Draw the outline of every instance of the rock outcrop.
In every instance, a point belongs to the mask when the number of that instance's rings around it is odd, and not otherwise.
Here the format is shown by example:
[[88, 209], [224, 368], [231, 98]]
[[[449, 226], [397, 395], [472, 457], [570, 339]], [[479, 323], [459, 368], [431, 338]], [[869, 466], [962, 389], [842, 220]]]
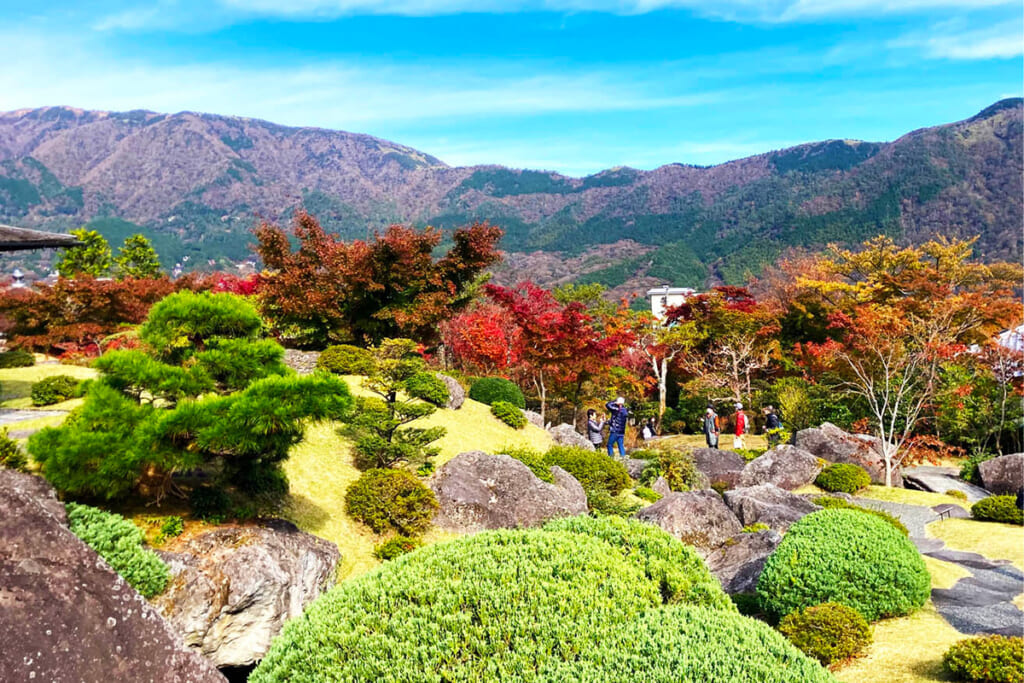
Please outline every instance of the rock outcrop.
[[465, 401], [466, 395], [465, 389], [462, 386], [455, 378], [441, 373], [437, 373], [437, 377], [443, 381], [448, 389], [449, 397], [446, 408], [456, 410], [460, 409]]
[[981, 462], [978, 467], [985, 489], [993, 493], [1003, 495], [1015, 494], [1024, 488], [1024, 453], [1016, 453], [1002, 456]]
[[700, 554], [705, 554], [718, 547], [742, 530], [742, 525], [736, 516], [725, 504], [718, 494], [710, 490], [683, 492], [671, 492], [655, 503], [639, 511], [636, 516], [640, 520], [655, 524], [684, 543], [694, 546]]
[[623, 464], [631, 478], [638, 481], [641, 477], [644, 471], [650, 463], [650, 461], [636, 458], [628, 458], [623, 461]]
[[[873, 484], [885, 484], [885, 465], [881, 452], [881, 439], [870, 435], [848, 433], [834, 425], [826, 422], [819, 428], [800, 430], [795, 436], [795, 446], [832, 463], [851, 463], [862, 467], [870, 474]], [[900, 469], [898, 466], [893, 473], [892, 483], [893, 487], [903, 487]]]
[[302, 351], [294, 349], [286, 349], [282, 360], [284, 364], [300, 375], [311, 375], [316, 369], [317, 364], [320, 355], [320, 351]]
[[580, 483], [560, 467], [551, 467], [554, 484], [543, 482], [524, 464], [507, 455], [489, 455], [477, 450], [460, 454], [442, 466], [429, 483], [437, 498], [440, 508], [433, 522], [442, 528], [462, 532], [471, 532], [486, 529], [529, 527], [538, 526], [553, 518], [585, 514], [587, 510], [587, 497]]
[[545, 427], [544, 421], [540, 414], [534, 411], [528, 410], [523, 410], [523, 414], [527, 419], [529, 423], [543, 430]]
[[568, 446], [582, 448], [588, 450], [595, 450], [595, 446], [583, 435], [578, 432], [572, 425], [565, 423], [551, 427], [547, 430], [556, 445]]
[[725, 503], [745, 527], [760, 522], [777, 531], [785, 531], [792, 524], [804, 516], [821, 508], [800, 496], [791, 493], [772, 484], [762, 484], [757, 486], [735, 489], [724, 493]]
[[161, 683], [210, 683], [226, 681], [213, 664], [183, 647], [177, 634], [152, 606], [68, 529], [63, 509], [50, 486], [37, 477], [0, 469], [0, 613], [0, 681], [39, 681], [49, 683], [111, 683], [118, 681]]
[[786, 490], [792, 490], [813, 482], [822, 469], [817, 457], [808, 452], [790, 445], [780, 445], [746, 464], [740, 476], [740, 486], [747, 487], [763, 484], [772, 484]]
[[758, 579], [768, 557], [776, 548], [782, 540], [782, 535], [778, 532], [770, 529], [752, 533], [740, 533], [706, 556], [706, 562], [710, 571], [718, 578], [725, 592], [730, 594], [755, 592]]
[[160, 553], [172, 570], [173, 577], [168, 589], [153, 602], [156, 607], [182, 635], [185, 645], [199, 652], [219, 667], [243, 667], [261, 660], [286, 620], [299, 616], [307, 605], [332, 585], [340, 555], [334, 544], [300, 531], [289, 522], [275, 520], [265, 525], [216, 529], [191, 538], [177, 545], [173, 551]]
[[696, 469], [706, 478], [708, 486], [720, 483], [724, 483], [730, 488], [738, 486], [746, 463], [742, 457], [733, 451], [708, 448], [698, 448], [693, 451], [693, 458]]
[[966, 495], [969, 502], [975, 502], [989, 496], [990, 492], [985, 489], [965, 481], [959, 477], [959, 469], [949, 467], [927, 466], [918, 466], [902, 469], [903, 484], [908, 488], [944, 494], [951, 490], [960, 491]]

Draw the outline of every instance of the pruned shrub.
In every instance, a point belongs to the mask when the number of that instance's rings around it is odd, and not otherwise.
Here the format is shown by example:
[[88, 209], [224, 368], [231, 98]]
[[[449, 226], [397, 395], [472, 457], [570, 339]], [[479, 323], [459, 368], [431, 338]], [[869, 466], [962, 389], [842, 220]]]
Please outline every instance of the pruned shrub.
[[591, 511], [600, 515], [623, 517], [632, 517], [643, 507], [643, 503], [622, 495], [613, 495], [603, 490], [592, 490], [587, 493], [588, 506]]
[[509, 426], [515, 429], [520, 429], [526, 426], [528, 422], [521, 409], [512, 404], [505, 401], [496, 401], [491, 407], [491, 413], [497, 418]]
[[550, 466], [545, 463], [544, 454], [529, 448], [521, 446], [506, 446], [499, 451], [499, 454], [507, 455], [521, 462], [525, 465], [540, 479], [545, 482], [550, 483], [554, 483], [554, 478], [550, 470]]
[[949, 648], [943, 657], [943, 662], [947, 670], [958, 680], [973, 683], [1024, 683], [1024, 638], [992, 635], [961, 640]]
[[821, 488], [830, 492], [839, 492], [853, 494], [871, 485], [870, 473], [857, 465], [846, 463], [834, 463], [825, 467], [817, 477], [814, 483]]
[[141, 530], [129, 521], [118, 515], [85, 505], [66, 503], [70, 530], [97, 553], [138, 592], [148, 598], [163, 592], [170, 577], [168, 566], [153, 552], [143, 547], [143, 535]]
[[979, 520], [999, 522], [1020, 525], [1024, 525], [1024, 511], [1016, 506], [1016, 497], [1012, 495], [1000, 495], [985, 498], [972, 505], [971, 511], [972, 517]]
[[590, 498], [591, 494], [596, 491], [603, 491], [614, 497], [631, 485], [632, 480], [622, 463], [596, 451], [567, 446], [556, 446], [548, 450], [544, 457], [545, 464], [549, 466], [559, 466], [578, 480]]
[[36, 406], [43, 406], [52, 405], [73, 398], [81, 396], [80, 381], [68, 375], [55, 375], [40, 380], [32, 385], [30, 393], [32, 404]]
[[416, 549], [423, 545], [422, 541], [416, 538], [399, 535], [382, 542], [374, 547], [374, 556], [378, 559], [385, 561], [392, 560]]
[[525, 398], [519, 387], [507, 379], [495, 377], [485, 377], [477, 380], [472, 384], [468, 393], [469, 398], [488, 405], [492, 405], [496, 402], [503, 401], [511, 404], [521, 409], [525, 409]]
[[851, 658], [859, 653], [872, 642], [871, 628], [866, 619], [856, 610], [845, 605], [834, 603], [825, 603], [794, 612], [783, 618], [778, 627], [780, 632], [799, 649], [825, 666]]
[[329, 372], [340, 375], [371, 375], [374, 371], [374, 361], [372, 353], [366, 349], [351, 345], [334, 345], [323, 350], [317, 360], [317, 368]]
[[639, 498], [645, 501], [653, 503], [656, 502], [662, 498], [661, 494], [646, 486], [637, 486], [633, 493]]
[[872, 515], [884, 520], [898, 530], [905, 536], [909, 536], [909, 532], [905, 525], [897, 518], [889, 513], [881, 510], [860, 506], [840, 498], [828, 496], [818, 496], [811, 501], [821, 507], [831, 509], [848, 509], [855, 510]]
[[439, 407], [446, 407], [450, 396], [447, 386], [436, 374], [429, 372], [419, 372], [407, 379], [405, 383], [406, 392], [411, 396], [425, 401]]
[[393, 529], [401, 534], [415, 536], [426, 530], [438, 506], [434, 493], [414, 474], [402, 470], [386, 469], [371, 469], [363, 473], [348, 489], [345, 497], [347, 513], [353, 518], [365, 524], [378, 534]]
[[923, 606], [930, 594], [931, 579], [923, 560], [911, 541], [886, 521], [860, 511], [837, 509], [813, 512], [792, 525], [780, 544], [767, 560], [758, 582], [757, 591], [766, 614], [779, 618], [797, 610], [828, 602], [835, 602], [854, 608], [871, 621], [887, 617], [910, 614]]
[[687, 491], [701, 487], [701, 475], [697, 469], [692, 456], [689, 452], [672, 449], [638, 449], [629, 454], [632, 458], [644, 460], [650, 463], [644, 469], [641, 476], [641, 484], [651, 484], [659, 476], [663, 476], [672, 491]]
[[5, 427], [0, 429], [0, 468], [4, 468], [19, 471], [26, 471], [28, 468], [28, 458], [19, 444], [8, 435], [8, 429]]
[[14, 349], [0, 353], [0, 369], [24, 367], [35, 366], [35, 357], [31, 352], [21, 349]]

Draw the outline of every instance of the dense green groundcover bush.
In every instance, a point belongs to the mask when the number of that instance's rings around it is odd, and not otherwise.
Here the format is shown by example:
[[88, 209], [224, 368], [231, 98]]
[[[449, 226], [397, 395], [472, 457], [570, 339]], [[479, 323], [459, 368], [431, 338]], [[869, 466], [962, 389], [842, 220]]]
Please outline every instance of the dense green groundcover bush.
[[638, 486], [634, 491], [634, 495], [643, 500], [652, 503], [656, 502], [662, 498], [662, 495], [650, 488], [645, 486]]
[[409, 395], [420, 399], [439, 407], [445, 407], [449, 399], [449, 392], [446, 384], [432, 372], [419, 372], [409, 377], [405, 382], [405, 389]]
[[507, 455], [521, 462], [525, 465], [540, 479], [548, 483], [554, 483], [554, 478], [550, 470], [550, 466], [546, 464], [543, 453], [526, 447], [509, 445], [502, 448], [498, 454]]
[[1024, 683], [1024, 640], [1020, 637], [1012, 637], [993, 635], [962, 640], [953, 645], [943, 656], [944, 665], [957, 680], [973, 683]]
[[363, 473], [358, 480], [352, 483], [346, 493], [346, 511], [353, 518], [364, 523], [378, 534], [393, 529], [401, 534], [415, 536], [426, 530], [438, 506], [434, 493], [415, 475], [404, 470], [388, 469], [371, 469]]
[[351, 345], [337, 345], [326, 348], [317, 359], [317, 368], [339, 375], [371, 375], [374, 369], [374, 360], [372, 354], [366, 349]]
[[544, 457], [545, 464], [549, 466], [559, 466], [575, 477], [589, 494], [593, 491], [604, 491], [611, 495], [617, 495], [631, 485], [632, 481], [627, 471], [622, 463], [605, 455], [599, 451], [567, 446], [555, 446], [548, 450]]
[[28, 468], [28, 458], [17, 441], [11, 438], [8, 434], [8, 429], [5, 427], [0, 429], [0, 468], [4, 468], [19, 471], [26, 471]]
[[485, 377], [477, 380], [472, 384], [468, 393], [469, 398], [488, 405], [492, 405], [498, 401], [504, 401], [512, 404], [521, 409], [525, 409], [525, 398], [521, 390], [512, 382], [504, 378], [492, 377]]
[[398, 535], [376, 545], [374, 549], [374, 556], [378, 559], [385, 561], [394, 559], [423, 546], [421, 539]]
[[762, 622], [729, 612], [696, 607], [673, 606], [649, 611], [636, 621], [621, 624], [588, 641], [575, 661], [549, 661], [537, 680], [545, 682], [604, 683], [608, 681], [642, 681], [646, 683], [712, 682], [747, 683], [835, 683], [834, 677]]
[[31, 352], [21, 349], [14, 349], [0, 353], [0, 369], [8, 368], [27, 367], [35, 365], [35, 357]]
[[783, 618], [779, 625], [779, 631], [800, 650], [825, 666], [851, 658], [860, 652], [872, 642], [872, 630], [866, 619], [856, 610], [845, 605], [834, 603], [825, 603], [792, 613]]
[[859, 466], [847, 463], [834, 463], [825, 467], [817, 477], [814, 483], [821, 488], [830, 492], [840, 492], [852, 494], [871, 485], [871, 480], [868, 472]]
[[923, 606], [930, 594], [930, 576], [923, 560], [911, 541], [886, 521], [860, 511], [837, 509], [826, 509], [807, 515], [792, 526], [767, 561], [758, 582], [757, 591], [765, 612], [778, 619], [796, 610], [828, 602], [835, 602], [854, 608], [870, 621], [888, 617], [910, 614]]
[[67, 375], [55, 375], [40, 380], [32, 385], [30, 393], [33, 406], [45, 406], [55, 404], [81, 395], [80, 380]]
[[905, 525], [897, 518], [887, 512], [857, 505], [844, 499], [828, 496], [818, 496], [811, 501], [820, 507], [832, 509], [846, 509], [857, 510], [877, 517], [886, 521], [899, 531], [905, 536], [909, 536], [909, 532]]
[[971, 509], [971, 513], [974, 518], [979, 520], [1000, 522], [1020, 525], [1024, 525], [1024, 512], [1016, 506], [1016, 497], [1012, 495], [1001, 495], [985, 498], [975, 503]]
[[510, 403], [505, 401], [496, 401], [491, 406], [491, 413], [497, 418], [509, 426], [518, 429], [525, 427], [528, 422], [521, 409]]
[[70, 530], [94, 550], [119, 574], [144, 597], [153, 597], [163, 591], [170, 577], [168, 566], [153, 552], [143, 547], [143, 535], [141, 530], [129, 521], [118, 515], [85, 505], [66, 503]]
[[638, 449], [629, 454], [631, 458], [646, 460], [649, 464], [644, 468], [641, 478], [641, 483], [651, 485], [659, 476], [664, 477], [672, 491], [686, 491], [700, 488], [702, 480], [690, 452], [674, 449]]
[[543, 527], [545, 531], [562, 531], [599, 538], [620, 551], [627, 560], [637, 564], [649, 580], [659, 587], [663, 602], [702, 606], [735, 612], [734, 604], [723, 591], [719, 582], [709, 571], [703, 561], [691, 547], [682, 543], [658, 527], [635, 520], [616, 517], [595, 517], [578, 516], [550, 521]]

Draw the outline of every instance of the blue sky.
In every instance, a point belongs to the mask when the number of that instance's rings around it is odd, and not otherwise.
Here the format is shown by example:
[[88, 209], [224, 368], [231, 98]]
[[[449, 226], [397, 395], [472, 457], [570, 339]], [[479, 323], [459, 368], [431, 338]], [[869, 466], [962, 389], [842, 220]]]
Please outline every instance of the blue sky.
[[913, 129], [966, 118], [1001, 98], [1021, 95], [1024, 72], [1024, 11], [1019, 0], [552, 0], [155, 0], [149, 2], [53, 0], [2, 1], [0, 13], [0, 110], [60, 104], [92, 109], [213, 112], [368, 133], [418, 148], [454, 165], [493, 163], [582, 175], [622, 164], [646, 169], [673, 162], [711, 164], [803, 142], [829, 138], [889, 140]]

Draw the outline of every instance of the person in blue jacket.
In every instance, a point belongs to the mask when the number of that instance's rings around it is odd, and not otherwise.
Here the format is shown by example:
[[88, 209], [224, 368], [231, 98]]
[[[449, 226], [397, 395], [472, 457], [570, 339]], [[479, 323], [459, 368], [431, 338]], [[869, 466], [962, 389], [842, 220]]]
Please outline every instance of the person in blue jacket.
[[615, 401], [607, 403], [606, 406], [610, 413], [609, 423], [609, 437], [607, 445], [608, 456], [613, 457], [613, 446], [617, 444], [620, 458], [625, 458], [624, 439], [629, 412], [623, 397], [618, 397]]

